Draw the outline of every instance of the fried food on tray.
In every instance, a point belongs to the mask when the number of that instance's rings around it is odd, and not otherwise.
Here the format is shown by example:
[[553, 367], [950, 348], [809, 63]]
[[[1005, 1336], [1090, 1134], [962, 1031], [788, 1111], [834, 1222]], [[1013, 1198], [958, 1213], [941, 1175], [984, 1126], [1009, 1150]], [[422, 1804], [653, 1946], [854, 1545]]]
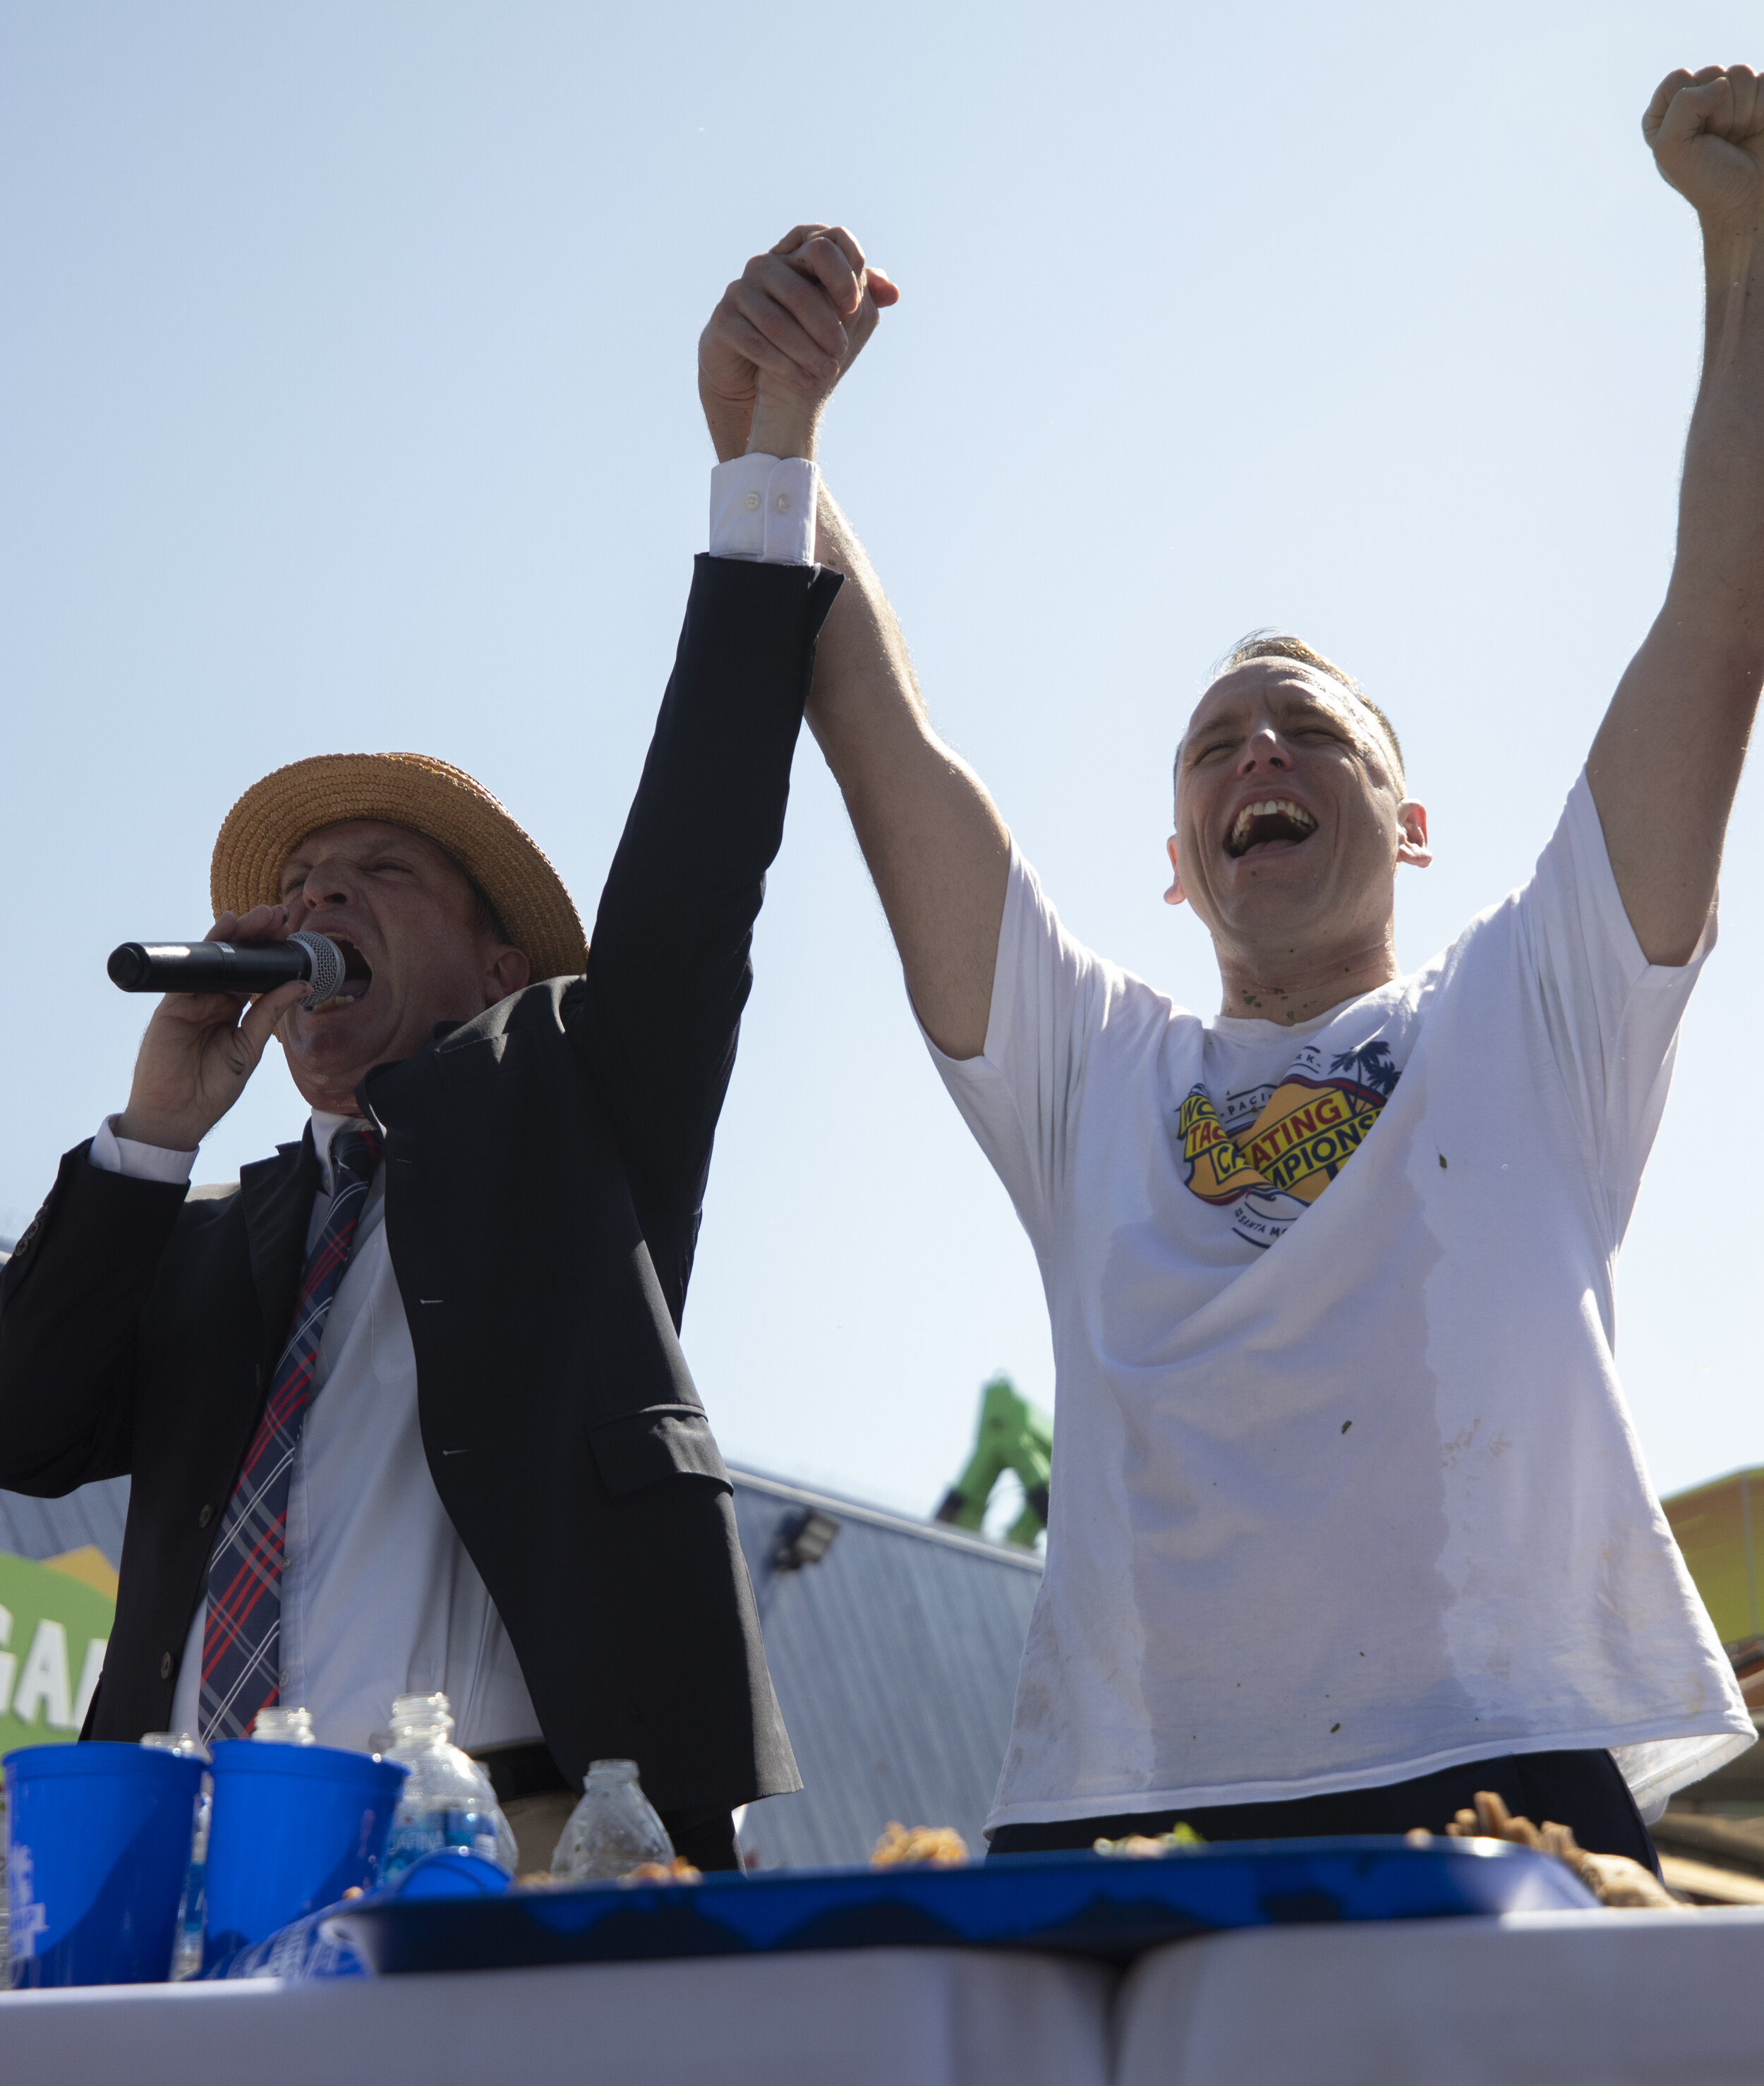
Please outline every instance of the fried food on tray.
[[904, 1864], [954, 1865], [966, 1862], [968, 1851], [965, 1841], [953, 1828], [904, 1827], [898, 1821], [890, 1820], [869, 1856], [870, 1867], [878, 1868]]
[[[1627, 1909], [1684, 1909], [1650, 1871], [1626, 1856], [1588, 1852], [1579, 1847], [1570, 1827], [1547, 1821], [1540, 1828], [1525, 1817], [1510, 1815], [1498, 1793], [1481, 1790], [1475, 1794], [1474, 1808], [1461, 1808], [1446, 1828], [1446, 1837], [1492, 1837], [1548, 1854], [1562, 1861], [1605, 1905]], [[1405, 1836], [1410, 1845], [1429, 1845], [1433, 1837], [1424, 1828], [1415, 1828]]]
[[1205, 1839], [1185, 1823], [1180, 1822], [1168, 1833], [1157, 1836], [1131, 1834], [1114, 1841], [1099, 1837], [1093, 1842], [1093, 1850], [1098, 1854], [1137, 1858], [1162, 1857], [1180, 1848], [1205, 1845]]
[[640, 1863], [620, 1880], [626, 1883], [648, 1882], [693, 1883], [701, 1880], [702, 1871], [683, 1857], [675, 1854], [668, 1863], [653, 1861]]

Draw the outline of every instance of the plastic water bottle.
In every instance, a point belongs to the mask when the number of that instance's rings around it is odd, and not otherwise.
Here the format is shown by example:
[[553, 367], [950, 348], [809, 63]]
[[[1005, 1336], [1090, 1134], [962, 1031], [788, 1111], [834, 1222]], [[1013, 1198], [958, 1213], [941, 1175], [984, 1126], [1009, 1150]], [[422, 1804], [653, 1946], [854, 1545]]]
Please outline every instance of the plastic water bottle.
[[675, 1852], [664, 1825], [640, 1788], [636, 1763], [628, 1759], [593, 1761], [584, 1782], [584, 1793], [567, 1821], [554, 1854], [550, 1871], [555, 1880], [572, 1883], [618, 1880], [644, 1862], [670, 1862]]
[[512, 1874], [517, 1860], [515, 1837], [499, 1806], [486, 1769], [449, 1741], [454, 1722], [446, 1694], [400, 1696], [393, 1704], [391, 1743], [383, 1756], [406, 1767], [406, 1778], [392, 1822], [381, 1871], [382, 1880], [390, 1882], [420, 1858], [439, 1849], [454, 1848], [480, 1855]]
[[318, 1743], [309, 1711], [302, 1707], [286, 1708], [274, 1706], [258, 1710], [249, 1735], [255, 1742], [312, 1747]]
[[[170, 1971], [170, 1980], [176, 1982], [193, 1976], [201, 1969], [206, 1917], [206, 1863], [212, 1815], [213, 1781], [210, 1774], [203, 1773], [194, 1809], [190, 1853], [180, 1903]], [[144, 1734], [139, 1743], [145, 1747], [211, 1763], [210, 1750], [190, 1732]]]

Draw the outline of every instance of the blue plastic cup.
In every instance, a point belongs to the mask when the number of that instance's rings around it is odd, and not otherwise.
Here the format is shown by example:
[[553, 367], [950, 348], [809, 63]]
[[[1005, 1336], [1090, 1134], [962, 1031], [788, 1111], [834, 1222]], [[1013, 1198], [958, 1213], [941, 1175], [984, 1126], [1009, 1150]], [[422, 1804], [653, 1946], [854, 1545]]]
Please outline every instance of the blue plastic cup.
[[120, 1743], [40, 1745], [14, 1751], [5, 1757], [11, 1982], [23, 1987], [158, 1982], [168, 1979], [203, 1766], [202, 1760]]
[[388, 1832], [406, 1769], [396, 1763], [339, 1749], [232, 1740], [214, 1747], [212, 1819], [207, 1861], [205, 1969], [342, 1897], [347, 1889], [376, 1885]]

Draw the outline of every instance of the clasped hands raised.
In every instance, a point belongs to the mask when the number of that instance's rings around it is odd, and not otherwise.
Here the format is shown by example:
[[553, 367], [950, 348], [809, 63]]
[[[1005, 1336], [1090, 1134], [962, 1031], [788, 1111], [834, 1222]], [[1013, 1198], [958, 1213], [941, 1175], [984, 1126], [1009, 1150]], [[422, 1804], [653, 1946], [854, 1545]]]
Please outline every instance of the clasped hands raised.
[[[875, 328], [879, 312], [898, 301], [899, 290], [886, 273], [868, 263], [859, 241], [846, 228], [809, 222], [795, 227], [766, 253], [753, 258], [720, 299], [699, 339], [699, 393], [720, 460], [751, 449], [772, 454], [813, 456], [818, 421], [827, 399]], [[1673, 70], [1658, 87], [1643, 118], [1643, 130], [1662, 176], [1692, 204], [1711, 234], [1747, 236], [1764, 230], [1764, 81], [1749, 66]]]
[[[767, 252], [753, 257], [716, 306], [699, 342], [699, 396], [720, 461], [750, 451], [813, 458], [820, 417], [831, 394], [900, 292], [886, 273], [868, 262], [858, 240], [845, 228], [809, 222], [796, 226]], [[1643, 134], [1664, 178], [1696, 208], [1707, 235], [1749, 241], [1764, 229], [1764, 81], [1749, 66], [1677, 69], [1660, 83], [1643, 118]], [[300, 1000], [305, 988], [291, 985], [249, 1005], [224, 995], [167, 999], [151, 1021], [121, 1131], [155, 1143], [192, 1147], [239, 1096], [278, 1020]], [[283, 939], [295, 924], [286, 908], [261, 907], [241, 920], [225, 915], [210, 937], [249, 942]]]
[[843, 227], [807, 224], [797, 226], [767, 253], [752, 258], [717, 304], [699, 341], [699, 393], [720, 461], [749, 452], [813, 458], [818, 419], [831, 393], [874, 330], [880, 310], [897, 302], [899, 291], [885, 273], [868, 263], [858, 241]]

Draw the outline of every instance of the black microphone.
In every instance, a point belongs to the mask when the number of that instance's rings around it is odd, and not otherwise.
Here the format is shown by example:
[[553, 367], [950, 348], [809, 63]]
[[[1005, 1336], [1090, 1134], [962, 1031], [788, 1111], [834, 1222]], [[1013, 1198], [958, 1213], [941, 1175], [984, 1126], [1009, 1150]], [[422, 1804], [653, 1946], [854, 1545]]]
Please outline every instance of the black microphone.
[[216, 941], [167, 944], [123, 943], [112, 952], [106, 968], [113, 983], [128, 992], [255, 994], [270, 990], [292, 981], [310, 980], [312, 987], [304, 1004], [312, 1007], [332, 997], [342, 985], [346, 970], [343, 952], [336, 943], [324, 934], [303, 930], [280, 943], [249, 947]]

